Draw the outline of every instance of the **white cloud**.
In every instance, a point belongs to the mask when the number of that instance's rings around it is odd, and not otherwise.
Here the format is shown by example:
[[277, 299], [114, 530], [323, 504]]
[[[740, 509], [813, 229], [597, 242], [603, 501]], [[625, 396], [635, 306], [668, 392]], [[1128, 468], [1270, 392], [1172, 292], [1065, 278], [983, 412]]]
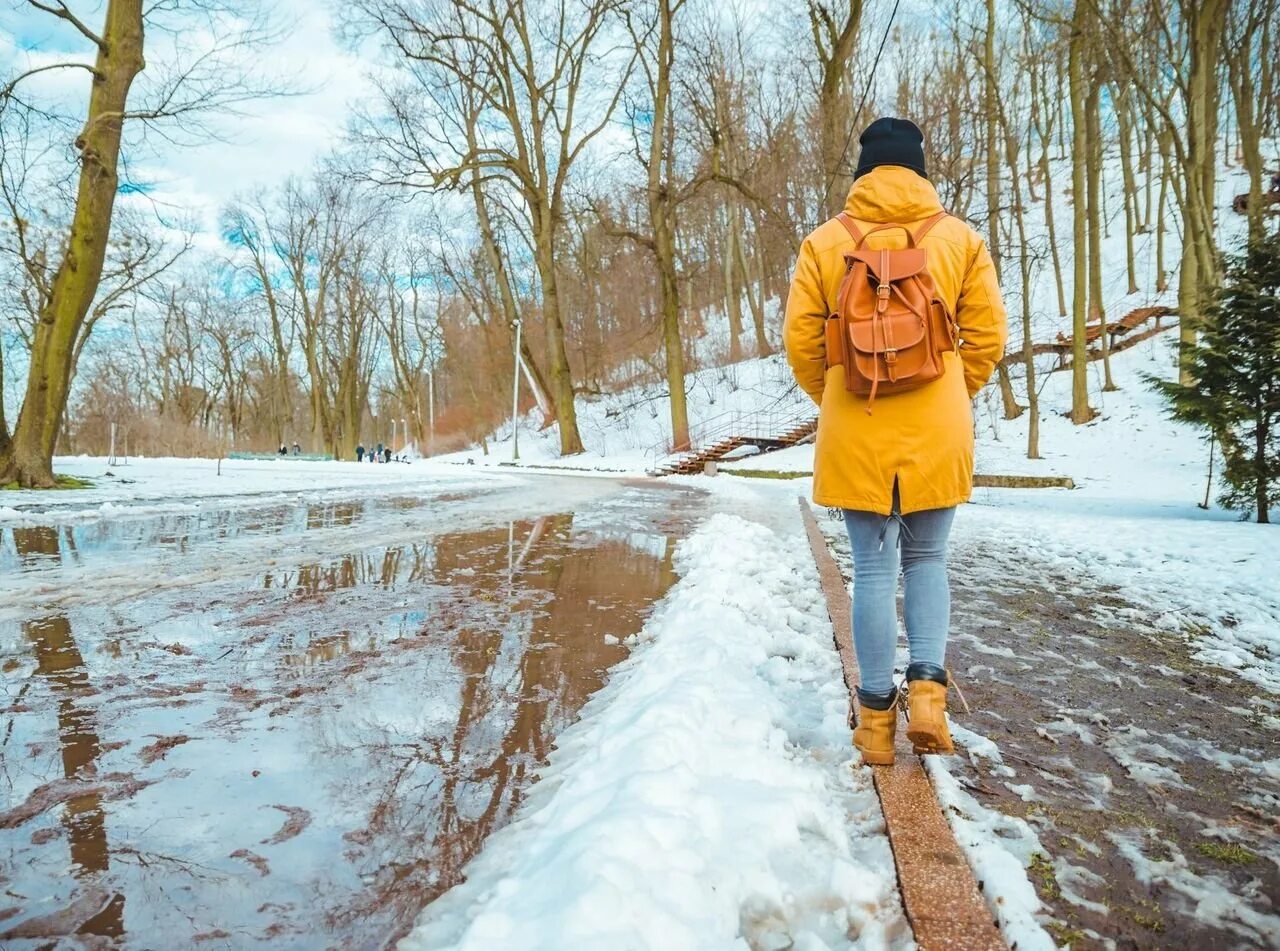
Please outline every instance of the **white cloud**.
[[[219, 211], [234, 195], [278, 183], [291, 175], [304, 174], [343, 137], [350, 102], [370, 92], [363, 74], [369, 63], [334, 41], [328, 5], [310, 0], [276, 0], [268, 5], [272, 15], [290, 31], [283, 41], [257, 54], [267, 74], [295, 78], [306, 93], [260, 100], [238, 107], [239, 115], [218, 117], [210, 123], [219, 138], [195, 144], [173, 144], [149, 135], [147, 146], [129, 155], [128, 173], [132, 181], [148, 186], [148, 195], [122, 196], [122, 201], [158, 209], [166, 220], [193, 218], [210, 237], [216, 232]], [[59, 24], [51, 16], [31, 9], [0, 14], [0, 56], [22, 69], [75, 57], [88, 46], [71, 27]], [[87, 73], [77, 70], [59, 70], [29, 80], [26, 93], [71, 109], [83, 104], [88, 92]], [[91, 24], [102, 17], [101, 4], [71, 4], [78, 15]], [[181, 39], [190, 43], [205, 26], [193, 24], [193, 31]], [[166, 51], [162, 46], [154, 55], [161, 58]]]

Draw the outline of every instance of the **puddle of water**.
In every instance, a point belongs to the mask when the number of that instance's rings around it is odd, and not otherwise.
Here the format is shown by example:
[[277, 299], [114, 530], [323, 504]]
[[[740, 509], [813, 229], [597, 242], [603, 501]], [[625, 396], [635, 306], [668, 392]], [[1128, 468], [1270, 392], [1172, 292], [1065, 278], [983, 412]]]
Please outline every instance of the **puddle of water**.
[[[245, 537], [295, 535], [318, 529], [353, 526], [392, 512], [410, 513], [425, 506], [445, 504], [475, 497], [475, 492], [447, 492], [421, 495], [384, 496], [365, 499], [310, 502], [296, 499], [281, 502], [278, 496], [269, 503], [223, 508], [205, 508], [198, 512], [128, 515], [77, 524], [20, 529], [0, 528], [0, 578], [7, 572], [30, 571], [62, 566], [92, 567], [130, 552], [182, 554], [226, 540]], [[36, 545], [19, 541], [19, 533], [32, 531], [52, 533], [53, 541]]]
[[[421, 541], [379, 546], [377, 519], [324, 513], [316, 527], [349, 526], [352, 551], [293, 566], [245, 566], [245, 576], [101, 605], [49, 610], [0, 628], [0, 657], [5, 669], [0, 728], [0, 944], [37, 948], [69, 935], [108, 937], [130, 947], [243, 945], [265, 940], [286, 947], [381, 947], [405, 931], [421, 907], [461, 879], [461, 869], [519, 804], [559, 733], [627, 652], [624, 642], [674, 580], [672, 551], [695, 517], [696, 496], [629, 487], [562, 513], [471, 531], [431, 533], [431, 518], [413, 506], [395, 508], [396, 524], [422, 519]], [[13, 550], [22, 563], [66, 558], [66, 528], [12, 529]]]

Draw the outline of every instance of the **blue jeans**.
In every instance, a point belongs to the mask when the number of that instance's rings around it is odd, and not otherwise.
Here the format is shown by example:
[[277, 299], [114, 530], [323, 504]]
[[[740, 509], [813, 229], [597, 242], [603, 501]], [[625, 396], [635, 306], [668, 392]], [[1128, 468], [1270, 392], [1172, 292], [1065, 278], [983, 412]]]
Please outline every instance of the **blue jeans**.
[[896, 596], [900, 561], [904, 580], [904, 617], [911, 663], [929, 663], [943, 668], [949, 627], [950, 599], [946, 562], [948, 538], [955, 514], [955, 507], [888, 516], [854, 510], [843, 510], [854, 561], [853, 640], [861, 677], [861, 691], [882, 696], [892, 693], [895, 652], [898, 638]]

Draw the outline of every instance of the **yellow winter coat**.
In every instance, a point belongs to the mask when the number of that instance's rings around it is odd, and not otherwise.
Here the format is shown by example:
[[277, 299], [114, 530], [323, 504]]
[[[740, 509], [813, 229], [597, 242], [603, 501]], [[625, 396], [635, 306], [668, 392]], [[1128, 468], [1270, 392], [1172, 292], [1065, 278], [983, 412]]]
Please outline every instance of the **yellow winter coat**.
[[[796, 380], [821, 409], [816, 441], [813, 498], [817, 504], [889, 515], [894, 483], [898, 479], [902, 513], [955, 506], [971, 496], [974, 448], [972, 398], [985, 385], [1004, 351], [1008, 325], [991, 257], [979, 235], [962, 220], [949, 216], [938, 223], [921, 242], [928, 251], [927, 265], [938, 292], [956, 316], [960, 331], [960, 353], [945, 353], [946, 370], [941, 378], [912, 391], [877, 395], [871, 416], [866, 413], [867, 399], [845, 390], [842, 367], [825, 368], [825, 324], [845, 270], [842, 254], [854, 245], [849, 233], [835, 218], [811, 232], [802, 245], [787, 301], [784, 331], [785, 350]], [[844, 208], [864, 232], [882, 222], [901, 223], [913, 228], [942, 209], [933, 185], [910, 169], [881, 165], [857, 180], [851, 188]], [[905, 247], [906, 237], [897, 230], [882, 232], [867, 239], [870, 247]]]

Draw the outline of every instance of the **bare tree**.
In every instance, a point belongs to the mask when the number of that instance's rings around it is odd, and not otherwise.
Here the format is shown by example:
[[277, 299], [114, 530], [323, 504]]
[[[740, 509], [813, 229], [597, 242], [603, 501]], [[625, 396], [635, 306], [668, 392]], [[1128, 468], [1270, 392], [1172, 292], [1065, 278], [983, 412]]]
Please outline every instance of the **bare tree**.
[[[567, 353], [556, 254], [564, 222], [566, 189], [574, 166], [611, 119], [635, 57], [606, 47], [609, 29], [621, 6], [621, 0], [589, 0], [576, 6], [541, 0], [507, 2], [487, 0], [469, 4], [360, 3], [362, 11], [378, 26], [429, 100], [457, 101], [472, 95], [482, 106], [484, 119], [471, 140], [457, 135], [456, 119], [433, 109], [412, 145], [418, 162], [397, 164], [401, 183], [435, 190], [463, 188], [477, 178], [484, 189], [518, 195], [527, 223], [539, 285], [551, 389], [556, 408], [562, 455], [582, 452], [574, 402], [574, 385]], [[605, 62], [610, 80], [602, 96], [597, 95]]]
[[1175, 191], [1182, 213], [1182, 251], [1179, 271], [1178, 302], [1184, 363], [1195, 341], [1205, 307], [1220, 279], [1221, 265], [1215, 237], [1216, 149], [1224, 38], [1230, 0], [1153, 0], [1139, 5], [1132, 0], [1079, 0], [1089, 21], [1097, 23], [1105, 32], [1100, 47], [1143, 100], [1174, 153], [1179, 171]]
[[[7, 122], [14, 112], [40, 111], [21, 97], [25, 80], [50, 69], [73, 69], [88, 72], [91, 82], [84, 122], [74, 141], [78, 164], [74, 206], [61, 239], [50, 249], [46, 287], [36, 290], [39, 302], [24, 399], [12, 437], [0, 436], [0, 482], [16, 481], [27, 487], [53, 486], [52, 459], [67, 404], [76, 363], [92, 325], [90, 318], [99, 291], [112, 230], [124, 130], [131, 123], [151, 125], [173, 119], [179, 129], [198, 130], [202, 115], [261, 94], [234, 60], [268, 35], [262, 20], [250, 16], [238, 29], [217, 4], [204, 0], [146, 5], [140, 0], [108, 0], [101, 29], [95, 31], [60, 1], [27, 0], [31, 7], [47, 14], [86, 43], [94, 58], [34, 67], [0, 84], [0, 122]], [[173, 14], [195, 10], [210, 18], [216, 38], [210, 48], [192, 50], [178, 43], [181, 62], [153, 64], [154, 79], [139, 103], [131, 93], [144, 65], [144, 29], [173, 30]]]
[[863, 10], [863, 0], [808, 0], [807, 9], [815, 59], [817, 96], [815, 106], [820, 129], [822, 169], [825, 187], [822, 199], [822, 210], [825, 215], [834, 215], [841, 211], [852, 177], [845, 158], [852, 126], [859, 118], [853, 115], [852, 93], [849, 80], [850, 64], [856, 51]]

